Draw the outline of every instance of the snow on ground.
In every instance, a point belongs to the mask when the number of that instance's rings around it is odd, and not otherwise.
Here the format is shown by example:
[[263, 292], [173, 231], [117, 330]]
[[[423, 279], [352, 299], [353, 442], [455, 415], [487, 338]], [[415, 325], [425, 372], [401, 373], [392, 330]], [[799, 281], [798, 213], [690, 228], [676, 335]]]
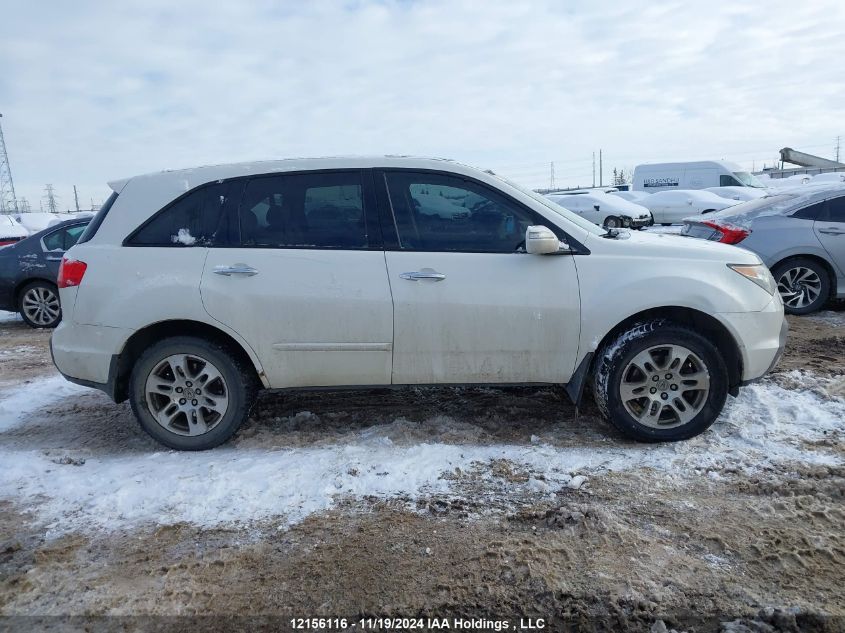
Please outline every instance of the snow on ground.
[[9, 312], [0, 310], [0, 322], [20, 320], [21, 318], [19, 314], [15, 312]]
[[845, 311], [825, 310], [802, 317], [810, 320], [819, 322], [826, 325], [834, 327], [845, 327]]
[[[117, 528], [146, 523], [173, 524], [183, 522], [206, 526], [278, 519], [280, 530], [310, 515], [331, 508], [339, 499], [400, 498], [409, 503], [428, 496], [489, 495], [498, 507], [521, 498], [551, 498], [561, 488], [578, 488], [586, 477], [647, 468], [664, 473], [664, 482], [705, 475], [716, 478], [727, 472], [766, 473], [794, 462], [836, 465], [844, 462], [840, 453], [806, 449], [806, 443], [826, 439], [845, 430], [845, 404], [841, 382], [795, 371], [784, 375], [790, 390], [768, 380], [744, 389], [710, 431], [687, 442], [656, 445], [635, 444], [611, 438], [607, 442], [560, 446], [554, 437], [573, 432], [571, 426], [550, 424], [549, 431], [525, 444], [450, 443], [448, 428], [467, 424], [444, 417], [444, 432], [428, 439], [392, 440], [408, 421], [402, 419], [341, 435], [335, 442], [294, 445], [281, 439], [250, 447], [228, 445], [205, 453], [152, 452], [110, 453], [58, 458], [55, 450], [34, 449], [24, 442], [28, 425], [43, 424], [43, 409], [81, 388], [63, 385], [57, 376], [26, 384], [0, 404], [0, 496], [26, 504], [51, 536], [67, 532]], [[530, 476], [511, 480], [494, 475], [492, 465], [503, 459]], [[87, 415], [83, 407], [73, 415]]]

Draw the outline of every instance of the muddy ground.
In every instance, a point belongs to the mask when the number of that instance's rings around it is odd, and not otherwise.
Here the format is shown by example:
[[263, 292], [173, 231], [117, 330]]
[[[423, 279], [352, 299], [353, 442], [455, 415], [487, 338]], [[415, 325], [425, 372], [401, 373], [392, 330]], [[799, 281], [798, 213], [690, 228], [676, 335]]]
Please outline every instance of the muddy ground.
[[[462, 473], [457, 494], [338, 499], [332, 507], [283, 528], [272, 518], [243, 525], [145, 524], [60, 533], [41, 524], [33, 510], [40, 503], [0, 491], [0, 495], [0, 629], [155, 630], [287, 628], [291, 617], [418, 616], [508, 618], [513, 628], [521, 617], [545, 618], [546, 630], [699, 631], [845, 631], [845, 468], [812, 455], [843, 456], [842, 433], [806, 445], [807, 458], [773, 463], [756, 472], [722, 466], [716, 474], [680, 469], [671, 476], [648, 467], [591, 475], [586, 486], [562, 486], [550, 495], [490, 494], [491, 482], [522, 484], [533, 474], [515, 462], [490, 460], [482, 474]], [[591, 401], [577, 412], [557, 389], [429, 389], [409, 391], [264, 394], [251, 421], [234, 440], [237, 448], [322, 445], [403, 417], [393, 441], [529, 445], [539, 435], [557, 447], [634, 449], [599, 417]], [[53, 404], [40, 421], [0, 435], [0, 444], [65, 455], [142, 454], [159, 450], [136, 426], [126, 404], [115, 406], [96, 393]], [[839, 381], [845, 376], [845, 308], [839, 306], [817, 318], [790, 318], [790, 342], [772, 381], [790, 389], [797, 368]], [[53, 374], [46, 334], [9, 320], [0, 324], [0, 400], [20, 385]], [[58, 460], [54, 476], [83, 465]]]

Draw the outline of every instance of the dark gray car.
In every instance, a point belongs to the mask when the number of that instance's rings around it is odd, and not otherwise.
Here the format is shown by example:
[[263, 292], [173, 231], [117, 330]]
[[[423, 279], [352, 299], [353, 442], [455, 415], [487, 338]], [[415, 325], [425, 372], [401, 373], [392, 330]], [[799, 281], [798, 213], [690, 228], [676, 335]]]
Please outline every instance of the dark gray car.
[[710, 215], [686, 219], [681, 234], [693, 237], [737, 245], [757, 253], [773, 273], [787, 313], [806, 314], [821, 309], [830, 298], [845, 297], [845, 186], [812, 186], [808, 185], [783, 192], [776, 192], [763, 198], [739, 204]]
[[56, 283], [60, 264], [65, 251], [75, 244], [89, 222], [90, 218], [64, 221], [34, 234], [12, 245], [0, 248], [0, 310], [19, 312], [26, 323], [35, 328], [55, 328], [61, 320], [61, 311]]

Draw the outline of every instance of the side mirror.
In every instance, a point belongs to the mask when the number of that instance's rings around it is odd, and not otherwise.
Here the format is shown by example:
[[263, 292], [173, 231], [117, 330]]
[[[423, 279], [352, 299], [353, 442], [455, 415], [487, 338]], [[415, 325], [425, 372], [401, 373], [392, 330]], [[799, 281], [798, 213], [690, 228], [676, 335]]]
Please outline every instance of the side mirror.
[[525, 238], [526, 252], [529, 254], [536, 254], [540, 255], [558, 252], [560, 248], [560, 242], [556, 236], [549, 228], [539, 225], [537, 226], [529, 226], [526, 230]]
[[594, 204], [596, 205], [593, 205], [596, 212], [599, 212], [600, 210], [600, 205], [598, 204]]

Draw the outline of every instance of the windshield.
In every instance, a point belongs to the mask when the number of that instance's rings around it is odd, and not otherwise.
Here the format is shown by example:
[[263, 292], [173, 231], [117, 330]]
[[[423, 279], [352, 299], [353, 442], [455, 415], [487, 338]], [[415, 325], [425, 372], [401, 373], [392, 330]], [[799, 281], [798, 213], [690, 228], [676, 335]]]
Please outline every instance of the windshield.
[[564, 208], [541, 195], [533, 191], [515, 183], [504, 177], [491, 172], [487, 172], [511, 187], [518, 190], [541, 204], [546, 208], [563, 217], [579, 227], [596, 235], [605, 235], [607, 231], [572, 212]]
[[757, 178], [749, 172], [740, 171], [738, 172], [733, 172], [734, 177], [744, 186], [749, 187], [765, 188], [765, 185]]

